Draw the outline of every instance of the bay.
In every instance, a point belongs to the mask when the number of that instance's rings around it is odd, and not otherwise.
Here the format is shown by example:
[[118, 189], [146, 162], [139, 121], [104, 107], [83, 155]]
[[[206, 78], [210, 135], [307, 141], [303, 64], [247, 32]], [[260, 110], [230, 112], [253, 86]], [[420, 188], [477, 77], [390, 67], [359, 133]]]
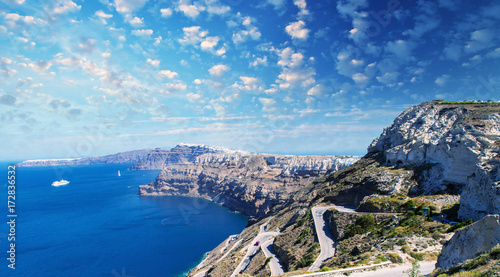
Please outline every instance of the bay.
[[[230, 235], [239, 233], [246, 225], [247, 217], [230, 211], [205, 199], [167, 196], [159, 197], [146, 197], [137, 195], [139, 185], [154, 181], [159, 170], [139, 171], [128, 171], [129, 165], [91, 165], [87, 166], [34, 167], [16, 168], [16, 199], [15, 203], [16, 225], [15, 235], [16, 253], [15, 270], [8, 268], [9, 234], [9, 224], [0, 227], [0, 276], [142, 276], [183, 276], [202, 259], [203, 254], [212, 249]], [[0, 192], [1, 196], [0, 207], [5, 223], [9, 222], [7, 204], [7, 167], [9, 163], [0, 163]], [[53, 187], [52, 182], [63, 180], [70, 181], [67, 185]]]

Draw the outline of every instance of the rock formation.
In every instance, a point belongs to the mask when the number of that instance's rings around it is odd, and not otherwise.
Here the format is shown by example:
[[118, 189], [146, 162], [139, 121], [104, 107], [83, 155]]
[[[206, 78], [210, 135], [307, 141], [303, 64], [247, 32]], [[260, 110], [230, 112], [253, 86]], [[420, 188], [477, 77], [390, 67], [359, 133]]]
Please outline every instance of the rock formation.
[[413, 188], [415, 193], [424, 194], [435, 194], [444, 192], [461, 194], [461, 204], [459, 212], [459, 216], [464, 219], [470, 218], [477, 220], [487, 214], [500, 213], [500, 176], [499, 172], [500, 156], [500, 103], [449, 104], [436, 102], [427, 102], [408, 109], [395, 119], [393, 124], [384, 130], [381, 136], [373, 141], [368, 149], [369, 153], [382, 152], [388, 164], [404, 167], [414, 167], [419, 166], [423, 170], [418, 174], [419, 186]]
[[183, 144], [175, 147], [166, 156], [165, 166], [155, 182], [141, 186], [138, 192], [142, 195], [181, 195], [201, 197], [212, 200], [234, 210], [253, 216], [262, 216], [273, 210], [275, 206], [288, 200], [290, 194], [311, 183], [313, 179], [325, 175], [354, 163], [358, 159], [351, 157], [289, 156], [258, 154], [235, 150], [199, 145], [191, 145]]
[[436, 267], [447, 268], [458, 264], [468, 259], [474, 258], [481, 253], [487, 252], [500, 243], [500, 228], [499, 215], [487, 215], [477, 222], [457, 231], [450, 241], [444, 246], [440, 255], [439, 255]]

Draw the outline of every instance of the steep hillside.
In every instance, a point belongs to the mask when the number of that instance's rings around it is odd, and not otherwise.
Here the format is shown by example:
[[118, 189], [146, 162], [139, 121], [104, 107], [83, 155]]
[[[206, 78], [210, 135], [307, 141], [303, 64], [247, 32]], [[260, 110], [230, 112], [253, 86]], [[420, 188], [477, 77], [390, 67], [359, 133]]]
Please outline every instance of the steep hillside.
[[[245, 269], [262, 268], [261, 259], [251, 259], [259, 256], [260, 251], [249, 253], [249, 246], [260, 236], [256, 224], [278, 233], [271, 242], [271, 247], [287, 274], [309, 271], [321, 254], [317, 244], [320, 230], [316, 229], [312, 208], [324, 205], [350, 206], [357, 208], [356, 212], [336, 211], [334, 207], [324, 213], [323, 217], [337, 246], [337, 251], [319, 265], [325, 269], [345, 267], [380, 262], [386, 260], [397, 262], [414, 259], [436, 259], [443, 245], [453, 234], [454, 228], [441, 221], [471, 218], [477, 220], [486, 214], [500, 213], [497, 189], [500, 183], [499, 169], [500, 159], [500, 103], [448, 103], [434, 101], [420, 104], [405, 111], [368, 147], [368, 153], [353, 165], [316, 179], [311, 183], [293, 193], [268, 216], [245, 230], [231, 241], [222, 250], [209, 252], [205, 263], [194, 269], [189, 275], [206, 270], [206, 276], [230, 276], [239, 265], [246, 265]], [[243, 271], [251, 276], [256, 276], [257, 272]]]

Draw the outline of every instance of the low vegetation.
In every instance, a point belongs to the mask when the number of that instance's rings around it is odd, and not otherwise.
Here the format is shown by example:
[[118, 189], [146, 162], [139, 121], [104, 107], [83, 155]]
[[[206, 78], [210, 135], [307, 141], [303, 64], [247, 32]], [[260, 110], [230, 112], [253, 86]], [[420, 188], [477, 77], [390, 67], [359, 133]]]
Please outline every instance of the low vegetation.
[[460, 277], [464, 276], [483, 277], [492, 277], [497, 276], [500, 271], [500, 244], [494, 247], [487, 253], [480, 254], [475, 258], [464, 262], [459, 265], [446, 270], [439, 269], [434, 271], [430, 276], [433, 277]]

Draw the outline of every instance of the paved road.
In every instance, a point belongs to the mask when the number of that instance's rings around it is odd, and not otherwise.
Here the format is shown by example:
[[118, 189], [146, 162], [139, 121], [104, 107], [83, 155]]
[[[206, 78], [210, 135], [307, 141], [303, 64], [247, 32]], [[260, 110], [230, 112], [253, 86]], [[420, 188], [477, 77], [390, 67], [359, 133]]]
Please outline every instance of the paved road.
[[332, 257], [335, 253], [335, 244], [331, 232], [324, 219], [324, 211], [337, 206], [322, 206], [320, 207], [313, 207], [311, 211], [313, 216], [316, 231], [318, 238], [319, 243], [321, 248], [319, 257], [314, 262], [309, 269], [312, 273], [321, 269], [321, 265], [328, 259]]
[[206, 270], [202, 271], [194, 275], [193, 277], [204, 277], [206, 276], [206, 272], [209, 270]]
[[[240, 274], [240, 272], [246, 270], [250, 262], [253, 257], [257, 252], [260, 246], [261, 245], [279, 234], [279, 232], [266, 232], [268, 221], [260, 226], [259, 234], [253, 239], [251, 243], [244, 248], [247, 252], [245, 256], [237, 267], [233, 272], [231, 276], [232, 277]], [[258, 240], [259, 242], [259, 246], [255, 245]]]
[[280, 276], [284, 274], [284, 269], [280, 262], [276, 256], [272, 247], [274, 240], [274, 239], [268, 241], [261, 245], [261, 249], [262, 249], [266, 257], [266, 258], [271, 257], [272, 257], [269, 263], [271, 271], [271, 276]]
[[[390, 267], [378, 269], [375, 271], [370, 271], [353, 273], [349, 276], [354, 277], [388, 277], [386, 276], [395, 277], [407, 277], [409, 274], [403, 272], [407, 270], [411, 267], [411, 264], [404, 264], [402, 265], [398, 265], [394, 267]], [[435, 262], [427, 262], [423, 261], [425, 262], [420, 262], [420, 270], [422, 275], [427, 275], [432, 272], [435, 268]]]

